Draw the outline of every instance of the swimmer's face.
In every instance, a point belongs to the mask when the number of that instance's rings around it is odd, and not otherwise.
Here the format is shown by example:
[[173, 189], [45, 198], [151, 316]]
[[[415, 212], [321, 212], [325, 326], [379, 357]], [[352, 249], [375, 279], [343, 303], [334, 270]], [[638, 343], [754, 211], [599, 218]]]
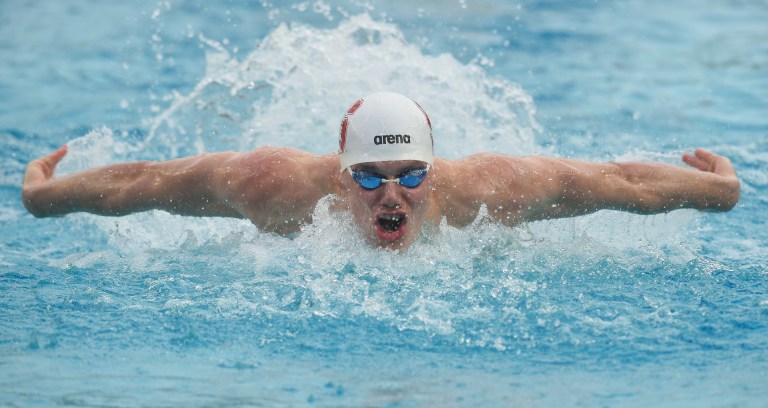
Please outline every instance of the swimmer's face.
[[[366, 238], [372, 245], [390, 249], [405, 249], [416, 239], [428, 214], [428, 198], [433, 178], [431, 169], [424, 180], [417, 187], [409, 188], [393, 182], [382, 183], [378, 188], [368, 190], [359, 185], [347, 171], [342, 174], [342, 182], [348, 195], [349, 206], [355, 222], [362, 230]], [[363, 163], [352, 166], [352, 170], [366, 170], [388, 179], [395, 179], [411, 170], [426, 168], [426, 164], [419, 161], [388, 161], [386, 162]]]

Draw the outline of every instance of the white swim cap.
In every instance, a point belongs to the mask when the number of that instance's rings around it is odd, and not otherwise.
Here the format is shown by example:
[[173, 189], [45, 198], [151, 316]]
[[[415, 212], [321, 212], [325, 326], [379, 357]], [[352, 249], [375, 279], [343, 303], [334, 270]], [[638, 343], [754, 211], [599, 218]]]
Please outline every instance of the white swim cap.
[[409, 160], [416, 160], [432, 164], [434, 156], [431, 123], [425, 111], [414, 101], [402, 95], [389, 92], [378, 92], [360, 99], [349, 108], [341, 123], [339, 143], [339, 152], [342, 171], [355, 164], [369, 162]]

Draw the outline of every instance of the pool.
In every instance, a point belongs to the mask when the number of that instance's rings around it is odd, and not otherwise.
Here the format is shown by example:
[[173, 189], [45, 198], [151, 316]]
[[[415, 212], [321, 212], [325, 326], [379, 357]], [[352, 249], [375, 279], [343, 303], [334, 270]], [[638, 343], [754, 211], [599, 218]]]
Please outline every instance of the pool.
[[[763, 406], [768, 395], [768, 124], [768, 7], [760, 1], [664, 2], [529, 1], [517, 3], [463, 0], [453, 2], [297, 1], [287, 5], [240, 1], [196, 2], [135, 0], [111, 4], [87, 1], [0, 4], [0, 134], [5, 148], [0, 155], [0, 406], [391, 406]], [[160, 160], [208, 151], [246, 151], [265, 144], [286, 145], [321, 153], [335, 150], [337, 127], [345, 109], [360, 96], [383, 89], [404, 93], [419, 101], [433, 119], [438, 156], [454, 158], [478, 151], [565, 156], [589, 160], [650, 160], [678, 163], [681, 152], [700, 146], [730, 157], [742, 179], [742, 200], [730, 214], [707, 214], [684, 210], [650, 217], [605, 211], [583, 217], [535, 223], [511, 229], [479, 219], [464, 230], [435, 225], [407, 252], [395, 254], [366, 247], [349, 221], [320, 202], [312, 224], [290, 239], [261, 232], [242, 220], [183, 218], [156, 211], [111, 219], [82, 214], [39, 220], [26, 213], [18, 197], [25, 163], [67, 142], [71, 151], [60, 172], [125, 160]]]

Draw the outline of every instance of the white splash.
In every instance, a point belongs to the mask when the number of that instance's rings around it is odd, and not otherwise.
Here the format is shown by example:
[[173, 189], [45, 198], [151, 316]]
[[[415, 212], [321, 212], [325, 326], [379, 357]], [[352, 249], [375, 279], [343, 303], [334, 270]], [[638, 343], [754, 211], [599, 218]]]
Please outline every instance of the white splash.
[[[680, 248], [680, 263], [692, 257], [682, 236], [697, 219], [696, 213], [680, 211], [651, 218], [607, 211], [573, 219], [540, 222], [511, 229], [489, 222], [484, 208], [472, 225], [460, 230], [444, 223], [428, 227], [409, 250], [398, 253], [369, 247], [347, 214], [329, 211], [335, 197], [328, 197], [317, 204], [312, 223], [291, 239], [258, 232], [247, 220], [183, 217], [155, 211], [112, 219], [79, 214], [68, 219], [80, 225], [94, 225], [107, 236], [113, 260], [126, 259], [129, 268], [145, 272], [168, 272], [168, 257], [183, 263], [222, 261], [202, 272], [213, 275], [204, 282], [219, 287], [221, 295], [202, 299], [220, 314], [272, 313], [301, 316], [360, 316], [385, 321], [394, 327], [454, 337], [465, 343], [504, 350], [504, 336], [527, 338], [530, 325], [513, 329], [527, 315], [525, 299], [540, 290], [554, 272], [595, 259], [617, 259], [616, 263], [639, 261], [630, 251], [669, 246]], [[149, 136], [136, 146], [120, 141], [109, 128], [100, 128], [70, 143], [70, 154], [62, 165], [64, 173], [130, 158], [168, 159], [204, 151], [227, 150], [245, 151], [267, 144], [296, 147], [319, 153], [335, 151], [339, 121], [350, 103], [369, 93], [384, 89], [402, 93], [418, 101], [431, 115], [439, 157], [455, 158], [482, 150], [524, 155], [539, 150], [534, 141], [539, 128], [532, 99], [518, 85], [499, 78], [489, 78], [480, 65], [459, 63], [452, 55], [429, 56], [405, 39], [397, 25], [375, 21], [366, 14], [347, 18], [331, 29], [282, 24], [262, 40], [242, 61], [221, 43], [200, 35], [200, 40], [208, 49], [205, 76], [188, 95], [172, 94], [170, 106], [148, 121]], [[84, 267], [99, 264], [110, 252], [64, 260], [68, 264]], [[508, 328], [468, 329], [476, 323], [496, 320]], [[183, 308], [195, 304], [169, 302], [165, 308]], [[542, 316], [547, 317], [549, 304], [538, 306]], [[529, 273], [539, 274], [543, 279], [522, 278]]]
[[377, 91], [386, 90], [402, 93], [419, 102], [431, 116], [439, 155], [454, 158], [478, 151], [494, 151], [519, 154], [535, 150], [534, 137], [538, 130], [532, 98], [517, 85], [500, 78], [489, 78], [481, 67], [472, 63], [464, 65], [448, 54], [434, 56], [426, 55], [415, 45], [409, 43], [395, 24], [375, 21], [365, 13], [342, 21], [337, 28], [321, 29], [299, 24], [282, 24], [262, 40], [255, 49], [241, 61], [219, 42], [200, 36], [200, 41], [208, 47], [205, 76], [188, 95], [174, 95], [171, 106], [152, 120], [145, 147], [151, 149], [153, 144], [165, 145], [170, 154], [198, 153], [204, 150], [233, 150], [246, 151], [265, 144], [286, 145], [320, 153], [335, 151], [340, 120], [349, 105], [364, 95]]

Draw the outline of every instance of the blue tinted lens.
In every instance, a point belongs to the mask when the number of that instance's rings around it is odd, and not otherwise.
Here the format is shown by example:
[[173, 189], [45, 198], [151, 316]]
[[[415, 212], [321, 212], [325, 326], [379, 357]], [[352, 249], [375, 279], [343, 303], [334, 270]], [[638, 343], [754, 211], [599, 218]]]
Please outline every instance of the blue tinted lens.
[[413, 188], [417, 186], [422, 182], [425, 177], [427, 173], [427, 169], [417, 169], [408, 172], [399, 177], [399, 183], [404, 186], [408, 188]]
[[357, 180], [359, 184], [363, 187], [367, 189], [374, 189], [378, 187], [382, 184], [382, 178], [374, 176], [368, 175], [364, 175]]
[[382, 178], [374, 174], [374, 173], [362, 170], [352, 170], [351, 172], [354, 179], [358, 183], [365, 189], [374, 189], [380, 186], [382, 182]]
[[[379, 187], [384, 182], [384, 178], [377, 174], [366, 170], [350, 170], [355, 181], [359, 183], [363, 188], [371, 190]], [[415, 169], [402, 174], [398, 179], [400, 185], [409, 188], [413, 188], [419, 185], [427, 175], [427, 169]]]

